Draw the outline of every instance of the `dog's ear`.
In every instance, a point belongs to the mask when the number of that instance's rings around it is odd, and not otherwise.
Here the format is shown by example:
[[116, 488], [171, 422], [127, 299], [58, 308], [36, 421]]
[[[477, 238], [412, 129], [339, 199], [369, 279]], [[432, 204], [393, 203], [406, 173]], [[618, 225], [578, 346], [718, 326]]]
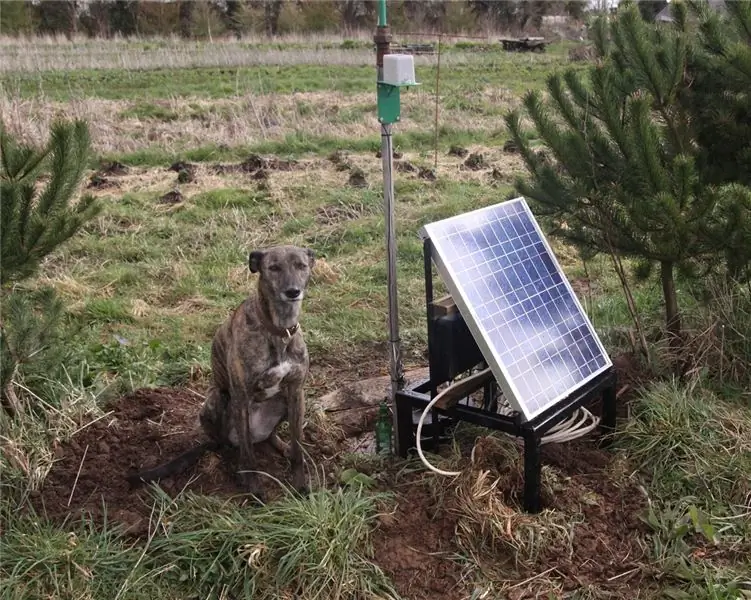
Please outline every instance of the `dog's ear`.
[[256, 273], [260, 270], [262, 261], [265, 254], [265, 252], [260, 250], [255, 250], [250, 252], [249, 257], [249, 269], [251, 273]]
[[310, 248], [306, 248], [305, 250], [307, 254], [308, 258], [308, 264], [310, 269], [312, 269], [315, 263], [316, 258], [314, 250]]

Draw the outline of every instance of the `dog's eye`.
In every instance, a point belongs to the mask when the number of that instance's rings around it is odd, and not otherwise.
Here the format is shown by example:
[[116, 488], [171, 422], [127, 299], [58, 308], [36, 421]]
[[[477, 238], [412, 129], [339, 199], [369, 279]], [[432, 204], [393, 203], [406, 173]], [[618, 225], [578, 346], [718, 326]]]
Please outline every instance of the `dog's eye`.
[[274, 264], [269, 266], [269, 270], [273, 272], [279, 272], [281, 269], [282, 268], [278, 265]]
[[301, 262], [295, 264], [296, 269], [300, 270], [304, 270], [305, 269], [307, 265], [305, 263], [301, 263]]

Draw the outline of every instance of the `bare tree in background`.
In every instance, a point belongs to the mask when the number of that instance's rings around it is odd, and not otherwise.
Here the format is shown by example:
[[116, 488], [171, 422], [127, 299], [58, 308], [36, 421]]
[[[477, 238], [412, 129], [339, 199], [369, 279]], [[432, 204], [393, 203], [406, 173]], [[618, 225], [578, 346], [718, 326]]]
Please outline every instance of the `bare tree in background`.
[[192, 28], [194, 4], [193, 0], [181, 0], [179, 4], [178, 15], [180, 31], [181, 37], [186, 38], [192, 37]]
[[35, 16], [38, 23], [38, 32], [45, 34], [52, 34], [54, 35], [62, 33], [70, 40], [78, 32], [78, 21], [80, 12], [83, 10], [84, 3], [77, 0], [46, 0], [42, 2], [37, 2], [33, 4]]
[[345, 28], [356, 29], [371, 21], [375, 13], [376, 3], [371, 0], [337, 0], [336, 5], [342, 20], [342, 24]]
[[419, 24], [426, 27], [437, 30], [441, 30], [446, 14], [446, 3], [442, 0], [404, 0], [404, 10], [407, 17], [412, 23]]
[[278, 35], [279, 21], [283, 5], [283, 0], [251, 0], [250, 5], [257, 8], [262, 8], [264, 14], [263, 19], [265, 32], [270, 37]]

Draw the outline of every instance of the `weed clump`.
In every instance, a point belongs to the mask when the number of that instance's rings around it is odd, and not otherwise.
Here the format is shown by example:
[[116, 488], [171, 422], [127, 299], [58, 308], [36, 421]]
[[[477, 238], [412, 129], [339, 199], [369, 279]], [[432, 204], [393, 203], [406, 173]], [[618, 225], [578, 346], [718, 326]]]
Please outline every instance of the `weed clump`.
[[751, 471], [751, 419], [748, 412], [720, 400], [711, 392], [696, 385], [683, 386], [675, 380], [655, 384], [640, 395], [635, 404], [633, 417], [625, 423], [618, 437], [618, 444], [627, 451], [632, 461], [651, 476], [651, 489], [661, 498], [695, 497], [704, 508], [743, 504], [751, 490], [748, 475]]
[[359, 485], [332, 490], [319, 489], [302, 498], [291, 491], [282, 500], [261, 507], [247, 508], [204, 496], [188, 496], [181, 502], [172, 502], [162, 521], [168, 529], [166, 535], [152, 541], [153, 555], [161, 565], [173, 565], [173, 573], [180, 581], [191, 581], [191, 588], [210, 594], [224, 590], [236, 593], [245, 592], [247, 597], [260, 598], [290, 597], [339, 599], [388, 597], [394, 593], [383, 572], [366, 558], [367, 539], [377, 514], [378, 502], [387, 497], [365, 492]]

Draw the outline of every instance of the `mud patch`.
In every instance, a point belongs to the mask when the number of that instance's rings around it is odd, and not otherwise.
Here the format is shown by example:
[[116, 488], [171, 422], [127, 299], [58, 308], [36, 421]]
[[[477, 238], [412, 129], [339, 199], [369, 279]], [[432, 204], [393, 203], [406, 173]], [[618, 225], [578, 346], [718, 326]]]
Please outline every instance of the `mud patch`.
[[119, 176], [128, 174], [129, 170], [127, 166], [117, 161], [112, 161], [103, 166], [101, 171], [104, 175]]
[[462, 166], [467, 169], [475, 171], [483, 169], [487, 167], [488, 165], [484, 155], [478, 152], [470, 154], [464, 162]]
[[[69, 443], [58, 447], [55, 454], [56, 461], [46, 479], [40, 494], [32, 502], [35, 509], [55, 522], [88, 514], [99, 524], [106, 515], [108, 520], [123, 524], [131, 534], [140, 535], [146, 533], [151, 509], [151, 497], [147, 486], [130, 487], [125, 477], [132, 472], [164, 462], [204, 441], [197, 419], [202, 397], [186, 389], [141, 389], [121, 399], [110, 408], [108, 416], [92, 424], [77, 434]], [[224, 497], [236, 496], [241, 500], [253, 498], [242, 494], [224, 458], [215, 453], [207, 453], [194, 468], [160, 483], [161, 487], [172, 497], [184, 490]], [[289, 482], [289, 462], [267, 444], [260, 444], [256, 450], [257, 468], [285, 482]], [[283, 491], [268, 477], [261, 477], [261, 483], [269, 501], [279, 496]], [[316, 460], [315, 448], [305, 446], [306, 451]]]
[[190, 173], [194, 173], [197, 168], [196, 164], [181, 161], [172, 164], [167, 170], [169, 171], [173, 171], [177, 173], [181, 171], [186, 171]]
[[467, 597], [465, 585], [462, 579], [462, 567], [451, 558], [457, 550], [455, 539], [456, 518], [440, 510], [426, 488], [415, 482], [397, 497], [396, 513], [383, 515], [373, 539], [375, 561], [392, 580], [400, 596], [412, 600], [451, 600]]
[[94, 173], [89, 179], [89, 181], [86, 186], [87, 189], [99, 189], [97, 190], [115, 188], [119, 187], [119, 183], [101, 175]]
[[351, 172], [350, 176], [348, 180], [348, 185], [355, 188], [366, 188], [368, 184], [365, 173], [362, 169], [358, 168], [354, 168]]
[[611, 472], [615, 467], [613, 455], [596, 447], [594, 441], [588, 439], [561, 444], [544, 445], [542, 452], [543, 464], [551, 466], [566, 477], [561, 490], [552, 497], [549, 505], [566, 514], [577, 515], [581, 522], [574, 527], [571, 556], [556, 552], [555, 569], [563, 576], [566, 589], [574, 589], [582, 585], [595, 585], [632, 571], [632, 575], [638, 575], [646, 547], [639, 541], [648, 529], [639, 517], [647, 508], [646, 498], [635, 483], [628, 481], [619, 484], [612, 479]]
[[[448, 599], [470, 597], [476, 575], [482, 581], [488, 578], [499, 588], [515, 586], [521, 594], [511, 598], [549, 597], [543, 594], [580, 589], [593, 586], [618, 598], [632, 597], [632, 590], [649, 585], [648, 576], [643, 568], [645, 547], [642, 540], [647, 527], [638, 518], [646, 507], [646, 500], [633, 483], [617, 483], [612, 476], [615, 457], [588, 440], [544, 446], [543, 464], [549, 467], [543, 499], [544, 506], [558, 515], [552, 522], [549, 515], [526, 515], [520, 507], [523, 495], [523, 466], [520, 446], [518, 456], [492, 450], [499, 442], [484, 444], [480, 437], [475, 455], [477, 460], [470, 474], [469, 460], [462, 460], [463, 484], [450, 478], [414, 473], [412, 483], [395, 482], [385, 485], [386, 489], [399, 490], [395, 514], [385, 516], [374, 533], [375, 562], [391, 577], [401, 595], [411, 600]], [[488, 470], [490, 480], [500, 479], [500, 483], [490, 493], [498, 496], [513, 518], [539, 520], [542, 527], [565, 527], [570, 533], [570, 539], [565, 537], [539, 540], [539, 552], [531, 563], [516, 565], [514, 550], [501, 544], [492, 548], [480, 542], [490, 534], [479, 526], [469, 544], [475, 548], [473, 561], [452, 559], [467, 555], [466, 548], [460, 547], [457, 524], [468, 522], [468, 507], [457, 500], [456, 489], [481, 473]], [[477, 497], [477, 509], [481, 514], [489, 507], [487, 497]], [[463, 456], [469, 456], [469, 447], [464, 447]], [[446, 491], [444, 481], [452, 488]]]
[[397, 172], [407, 173], [408, 172], [416, 172], [417, 168], [413, 164], [408, 161], [400, 161], [394, 163], [394, 167]]
[[253, 177], [265, 179], [268, 175], [268, 171], [292, 171], [299, 166], [297, 161], [293, 160], [283, 160], [276, 157], [264, 157], [257, 154], [250, 154], [246, 159], [239, 163], [231, 164], [225, 164], [219, 163], [211, 165], [210, 169], [216, 174], [222, 175], [232, 173], [242, 173], [252, 175], [262, 173], [261, 177]]
[[177, 204], [183, 201], [183, 195], [177, 190], [173, 190], [159, 197], [159, 202], [163, 204]]

